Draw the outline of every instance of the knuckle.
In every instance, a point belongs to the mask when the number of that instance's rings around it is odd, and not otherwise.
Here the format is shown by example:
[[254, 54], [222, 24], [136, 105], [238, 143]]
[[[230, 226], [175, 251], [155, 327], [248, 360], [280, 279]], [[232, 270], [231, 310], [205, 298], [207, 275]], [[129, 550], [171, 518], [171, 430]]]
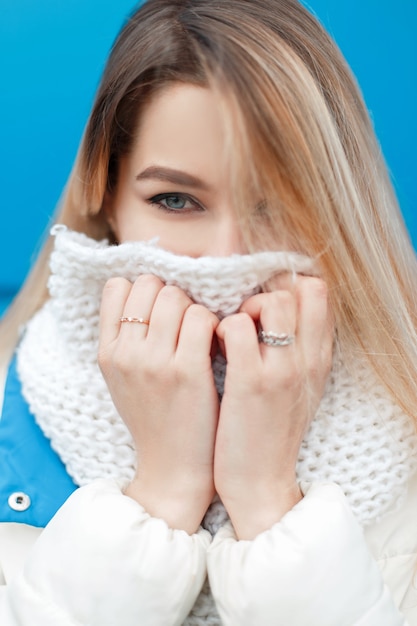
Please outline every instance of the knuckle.
[[172, 303], [173, 302], [178, 303], [187, 301], [188, 303], [190, 300], [186, 295], [183, 290], [176, 286], [172, 285], [164, 285], [161, 290], [158, 296], [158, 299]]
[[128, 288], [130, 289], [132, 285], [127, 279], [120, 277], [112, 277], [107, 280], [103, 288], [103, 296], [110, 295], [124, 291]]
[[124, 376], [128, 375], [132, 368], [131, 360], [129, 352], [124, 350], [118, 349], [116, 348], [111, 356], [108, 361], [108, 367], [114, 371], [118, 372]]
[[187, 317], [191, 317], [192, 316], [196, 318], [197, 319], [206, 319], [208, 316], [209, 312], [204, 306], [199, 304], [193, 303], [188, 308], [186, 313]]
[[291, 305], [294, 301], [294, 295], [288, 290], [279, 290], [275, 292], [273, 292], [273, 296], [275, 301], [275, 304], [281, 307], [287, 307]]
[[152, 274], [142, 274], [135, 279], [135, 285], [141, 288], [148, 287], [152, 287], [161, 288], [164, 284], [158, 277]]
[[136, 342], [125, 340], [119, 338], [112, 351], [106, 360], [106, 367], [111, 371], [118, 374], [121, 378], [128, 379], [132, 376], [136, 376], [144, 367], [144, 364], [147, 364], [148, 359], [143, 358], [143, 352]]
[[308, 379], [314, 382], [315, 381], [320, 382], [325, 379], [326, 379], [330, 371], [332, 363], [332, 356], [331, 351], [321, 354], [316, 354], [311, 357], [306, 363], [306, 374]]
[[306, 375], [307, 379], [312, 381], [320, 379], [324, 368], [322, 362], [317, 358], [311, 358], [306, 364]]
[[321, 299], [327, 299], [328, 294], [328, 290], [326, 282], [320, 278], [316, 277], [310, 277], [306, 283], [308, 289], [311, 296]]
[[290, 361], [286, 366], [284, 370], [281, 374], [279, 379], [280, 385], [284, 390], [291, 390], [299, 386], [301, 380], [301, 376], [299, 368], [295, 363]]
[[99, 347], [97, 355], [97, 361], [100, 369], [103, 373], [108, 371], [109, 370], [111, 361], [111, 357], [110, 353], [108, 349], [103, 347]]
[[273, 375], [269, 374], [264, 375], [262, 379], [258, 379], [255, 392], [263, 397], [269, 397], [271, 396], [276, 397], [277, 389], [282, 394], [294, 393], [294, 390], [298, 388], [299, 379], [296, 374], [289, 372], [286, 370], [278, 374]]
[[122, 285], [126, 284], [130, 284], [128, 280], [124, 278], [120, 277], [110, 277], [106, 282], [104, 288], [107, 289], [113, 289], [117, 288]]
[[294, 296], [290, 289], [282, 287], [277, 286], [274, 290], [262, 293], [254, 297], [259, 297], [259, 302], [262, 309], [268, 308], [271, 304], [274, 306], [283, 304], [291, 302], [293, 300]]
[[248, 326], [253, 324], [251, 317], [247, 313], [239, 312], [224, 319], [223, 323], [224, 323], [225, 327], [231, 330], [236, 330], [236, 332], [241, 332], [245, 330]]
[[173, 369], [173, 358], [157, 349], [152, 349], [150, 346], [148, 350], [146, 346], [141, 353], [135, 352], [134, 358], [134, 368], [136, 373], [140, 375], [149, 384], [164, 384], [165, 382], [169, 382]]
[[193, 372], [186, 365], [186, 363], [182, 363], [178, 362], [173, 372], [173, 377], [176, 386], [184, 386], [190, 382], [194, 380]]
[[303, 378], [296, 360], [289, 358], [284, 367], [277, 369], [273, 367], [262, 368], [256, 375], [252, 375], [249, 382], [254, 392], [263, 396], [267, 396], [271, 394], [275, 395], [279, 389], [282, 392], [293, 392], [298, 389]]
[[240, 342], [242, 337], [247, 335], [247, 333], [253, 332], [254, 324], [251, 318], [247, 313], [239, 312], [223, 319], [220, 323], [221, 334], [223, 339], [227, 342], [236, 343]]
[[216, 315], [210, 311], [204, 306], [200, 304], [192, 303], [187, 309], [185, 315], [185, 319], [195, 321], [207, 325], [211, 327], [215, 324], [218, 324], [219, 321]]
[[270, 283], [273, 290], [285, 290], [290, 291], [294, 286], [294, 279], [293, 272], [285, 271], [278, 274], [272, 279]]

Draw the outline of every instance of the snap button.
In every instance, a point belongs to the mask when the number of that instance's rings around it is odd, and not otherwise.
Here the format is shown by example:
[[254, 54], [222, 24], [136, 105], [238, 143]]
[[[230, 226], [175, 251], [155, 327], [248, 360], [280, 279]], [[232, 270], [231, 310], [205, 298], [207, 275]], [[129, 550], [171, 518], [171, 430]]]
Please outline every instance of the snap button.
[[8, 501], [10, 508], [16, 511], [21, 511], [19, 512], [25, 511], [29, 508], [31, 504], [31, 500], [29, 496], [23, 492], [14, 492], [9, 496]]

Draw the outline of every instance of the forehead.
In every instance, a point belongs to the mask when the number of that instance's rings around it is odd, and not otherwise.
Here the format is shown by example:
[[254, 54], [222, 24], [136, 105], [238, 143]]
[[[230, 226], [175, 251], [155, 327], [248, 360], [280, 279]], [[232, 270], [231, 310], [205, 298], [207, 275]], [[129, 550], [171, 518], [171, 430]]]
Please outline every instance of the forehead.
[[207, 178], [216, 177], [227, 167], [226, 144], [221, 105], [215, 92], [210, 88], [181, 83], [173, 83], [156, 92], [141, 112], [139, 120], [133, 152], [137, 167], [146, 167], [156, 164], [183, 170], [198, 175], [204, 174]]

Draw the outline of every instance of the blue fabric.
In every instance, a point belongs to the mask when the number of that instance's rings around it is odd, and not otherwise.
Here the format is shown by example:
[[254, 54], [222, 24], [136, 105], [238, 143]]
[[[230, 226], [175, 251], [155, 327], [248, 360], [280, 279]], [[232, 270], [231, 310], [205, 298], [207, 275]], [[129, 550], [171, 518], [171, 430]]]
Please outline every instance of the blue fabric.
[[[35, 421], [22, 394], [20, 381], [16, 369], [16, 357], [10, 364], [6, 383], [2, 416], [0, 422], [0, 522], [19, 522], [43, 528], [77, 487], [67, 472], [64, 465]], [[23, 492], [31, 498], [31, 506], [26, 511], [15, 511], [8, 504], [9, 496], [15, 492]]]

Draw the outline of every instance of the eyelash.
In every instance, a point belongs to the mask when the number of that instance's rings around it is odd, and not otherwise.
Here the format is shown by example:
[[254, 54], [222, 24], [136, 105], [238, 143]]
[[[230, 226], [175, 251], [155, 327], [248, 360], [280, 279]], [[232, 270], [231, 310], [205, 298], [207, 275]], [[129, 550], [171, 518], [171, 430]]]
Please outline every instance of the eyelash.
[[[204, 211], [204, 209], [195, 199], [190, 196], [186, 194], [173, 192], [171, 193], [164, 193], [151, 197], [148, 201], [151, 205], [156, 205], [159, 209], [168, 213], [188, 213]], [[175, 198], [179, 199], [184, 200], [185, 203], [190, 202], [194, 207], [182, 208], [173, 208], [165, 205], [162, 201], [169, 198]]]

